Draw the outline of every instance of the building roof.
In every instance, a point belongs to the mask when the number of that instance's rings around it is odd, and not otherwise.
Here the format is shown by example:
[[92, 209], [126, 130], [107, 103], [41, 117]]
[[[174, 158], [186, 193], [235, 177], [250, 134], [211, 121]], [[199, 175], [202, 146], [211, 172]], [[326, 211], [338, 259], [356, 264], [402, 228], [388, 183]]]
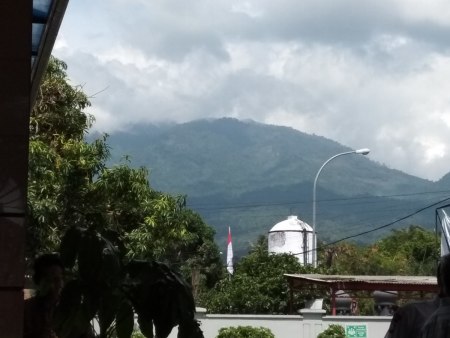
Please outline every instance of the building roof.
[[437, 278], [433, 276], [376, 276], [354, 275], [332, 275], [310, 274], [285, 274], [292, 289], [297, 290], [314, 285], [324, 288], [328, 288], [336, 290], [355, 291], [373, 291], [377, 290], [384, 291], [413, 291], [438, 292]]
[[275, 224], [269, 232], [294, 231], [313, 231], [312, 227], [305, 222], [297, 218], [297, 216], [288, 216], [288, 218], [287, 219], [276, 224]]
[[32, 0], [32, 45], [30, 59], [32, 68], [31, 71], [31, 105], [33, 104], [42, 76], [45, 70], [59, 30], [69, 0]]

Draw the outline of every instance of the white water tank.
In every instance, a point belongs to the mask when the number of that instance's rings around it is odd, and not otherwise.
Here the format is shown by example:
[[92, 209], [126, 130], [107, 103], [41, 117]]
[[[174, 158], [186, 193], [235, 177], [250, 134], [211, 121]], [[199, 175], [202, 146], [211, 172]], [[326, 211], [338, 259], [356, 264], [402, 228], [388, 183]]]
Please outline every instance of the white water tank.
[[277, 254], [286, 253], [295, 255], [300, 263], [304, 265], [307, 264], [313, 264], [313, 245], [314, 239], [312, 227], [295, 216], [289, 216], [286, 220], [278, 223], [269, 231], [268, 242], [268, 247], [269, 253]]

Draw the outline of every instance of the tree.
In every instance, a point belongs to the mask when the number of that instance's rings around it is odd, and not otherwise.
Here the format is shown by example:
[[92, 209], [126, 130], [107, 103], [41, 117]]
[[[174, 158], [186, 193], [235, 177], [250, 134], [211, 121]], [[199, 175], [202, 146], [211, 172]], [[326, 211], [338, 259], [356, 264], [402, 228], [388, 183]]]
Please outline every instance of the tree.
[[398, 230], [393, 230], [391, 234], [368, 246], [360, 246], [346, 242], [324, 248], [321, 253], [322, 259], [328, 272], [336, 274], [387, 275], [435, 275], [436, 263], [439, 256], [439, 245], [433, 232], [416, 225], [411, 225], [410, 227]]
[[39, 253], [57, 250], [62, 236], [67, 229], [76, 225], [96, 224], [97, 229], [107, 229], [117, 232], [123, 242], [129, 257], [144, 259], [157, 259], [165, 262], [190, 277], [190, 269], [201, 265], [200, 276], [204, 287], [211, 287], [221, 275], [221, 266], [219, 250], [214, 242], [214, 232], [197, 214], [186, 208], [185, 197], [175, 197], [154, 190], [150, 187], [147, 168], [134, 168], [126, 161], [109, 169], [105, 164], [110, 155], [106, 135], [90, 143], [85, 140], [86, 133], [94, 123], [94, 118], [82, 111], [91, 104], [81, 88], [72, 86], [68, 83], [65, 63], [52, 57], [42, 83], [36, 103], [31, 115], [30, 128], [29, 212], [30, 218], [27, 236], [27, 256], [32, 257]]
[[82, 91], [80, 87], [73, 87], [69, 85], [65, 71], [67, 67], [65, 63], [52, 57], [41, 85], [36, 102], [30, 118], [30, 144], [28, 194], [29, 220], [27, 232], [27, 256], [32, 257], [40, 252], [55, 251], [58, 247], [63, 232], [72, 224], [77, 222], [79, 213], [90, 205], [91, 200], [88, 198], [93, 180], [105, 166], [105, 162], [109, 155], [109, 151], [104, 138], [88, 143], [83, 140], [86, 131], [90, 128], [93, 122], [93, 117], [82, 111], [90, 105], [88, 98]]
[[[233, 276], [227, 279], [222, 279], [212, 291], [206, 303], [209, 311], [219, 313], [288, 313], [289, 309], [288, 298], [289, 300], [289, 290], [286, 278], [284, 276], [285, 273], [305, 273], [312, 272], [314, 268], [302, 266], [294, 256], [287, 254], [268, 254], [267, 241], [265, 237], [260, 237], [257, 243], [251, 250], [249, 254], [243, 258], [237, 265]], [[293, 308], [301, 308], [304, 304], [306, 299], [304, 293], [296, 293]]]
[[398, 258], [404, 262], [404, 266], [399, 269], [399, 274], [420, 275], [435, 275], [437, 263], [440, 255], [440, 249], [439, 242], [434, 232], [423, 228], [417, 225], [411, 225], [410, 227], [398, 230], [393, 230], [392, 234], [382, 239], [376, 243], [378, 248], [390, 261], [394, 261]]
[[205, 290], [212, 288], [223, 275], [220, 253], [214, 241], [214, 230], [203, 222], [200, 216], [185, 207], [185, 197], [173, 198], [167, 195], [163, 195], [158, 199], [151, 200], [148, 206], [147, 214], [152, 216], [145, 217], [141, 224], [125, 235], [129, 256], [141, 259], [156, 259], [164, 262], [180, 271], [185, 278], [195, 287], [195, 295], [200, 297]]
[[190, 288], [179, 275], [164, 264], [153, 261], [128, 259], [123, 251], [121, 252], [122, 243], [118, 236], [114, 237], [109, 233], [101, 234], [93, 228], [72, 227], [66, 233], [61, 242], [61, 257], [70, 276], [63, 290], [60, 302], [55, 312], [56, 331], [59, 337], [76, 337], [87, 331], [94, 319], [98, 322], [100, 338], [116, 337], [121, 338], [128, 338], [132, 335], [134, 327], [134, 314], [137, 313], [140, 330], [146, 337], [154, 337], [153, 326], [157, 337], [166, 338], [175, 326], [179, 325], [178, 338], [204, 338], [197, 322], [194, 317], [195, 311], [194, 301]]
[[[436, 263], [439, 256], [439, 244], [434, 233], [419, 226], [415, 225], [411, 225], [410, 227], [393, 231], [387, 236], [370, 245], [365, 246], [361, 246], [354, 243], [344, 242], [329, 246], [324, 246], [321, 251], [320, 254], [323, 267], [328, 274], [355, 275], [435, 275]], [[361, 314], [370, 315], [374, 313], [373, 300], [363, 298], [359, 300], [359, 307]]]
[[72, 86], [69, 84], [66, 72], [67, 66], [64, 62], [53, 57], [51, 57], [44, 77], [40, 86], [38, 96], [30, 117], [30, 136], [34, 139], [46, 140], [49, 144], [61, 137], [81, 141], [91, 126], [94, 120], [93, 116], [84, 112], [84, 109], [90, 106], [89, 99], [80, 86]]
[[[141, 330], [147, 337], [154, 336], [151, 328], [145, 326], [154, 323], [158, 337], [165, 337], [174, 325], [180, 324], [180, 337], [188, 337], [199, 329], [192, 316], [195, 310], [190, 288], [172, 268], [186, 272], [194, 265], [201, 265], [201, 274], [207, 286], [213, 285], [219, 276], [220, 256], [213, 240], [214, 232], [194, 213], [185, 207], [185, 197], [176, 197], [151, 189], [148, 178], [148, 171], [144, 168], [132, 168], [128, 162], [109, 168], [105, 165], [110, 153], [106, 136], [89, 143], [84, 138], [95, 119], [83, 110], [91, 104], [80, 87], [71, 86], [68, 81], [64, 62], [51, 57], [30, 121], [30, 149], [28, 194], [29, 206], [29, 225], [27, 235], [27, 257], [31, 258], [39, 253], [60, 250], [71, 273], [63, 294], [59, 316], [61, 337], [71, 336], [66, 324], [70, 322], [73, 330], [84, 328], [89, 319], [97, 317], [101, 325], [102, 337], [106, 337], [115, 329], [119, 337], [130, 337], [130, 314], [135, 311], [141, 319]], [[168, 264], [156, 263], [156, 258]], [[122, 324], [122, 314], [126, 319]]]

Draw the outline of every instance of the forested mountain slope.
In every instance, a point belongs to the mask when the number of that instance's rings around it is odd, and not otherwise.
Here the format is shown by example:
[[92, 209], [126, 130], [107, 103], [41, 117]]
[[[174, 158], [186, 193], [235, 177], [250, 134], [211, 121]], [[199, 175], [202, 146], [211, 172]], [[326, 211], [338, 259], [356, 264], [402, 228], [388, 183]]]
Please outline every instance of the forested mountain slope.
[[[243, 249], [260, 234], [266, 233], [272, 226], [290, 214], [296, 214], [310, 224], [312, 217], [312, 186], [315, 175], [323, 162], [333, 155], [351, 149], [336, 142], [317, 135], [311, 135], [289, 128], [227, 118], [213, 120], [199, 120], [183, 124], [151, 125], [136, 126], [127, 132], [113, 133], [109, 139], [114, 162], [118, 162], [123, 155], [129, 155], [133, 166], [147, 166], [150, 170], [150, 180], [153, 187], [160, 190], [188, 196], [187, 202], [189, 206], [200, 213], [217, 231], [217, 240], [225, 242], [225, 230], [229, 224], [232, 228], [236, 247]], [[386, 224], [447, 196], [450, 189], [450, 181], [446, 177], [436, 183], [406, 174], [370, 160], [370, 156], [350, 155], [330, 162], [320, 175], [317, 191], [317, 228], [319, 239], [330, 241]], [[414, 223], [434, 227], [434, 207], [387, 229], [396, 228]], [[357, 241], [368, 242], [379, 236], [381, 232], [374, 232], [366, 236], [354, 238]]]

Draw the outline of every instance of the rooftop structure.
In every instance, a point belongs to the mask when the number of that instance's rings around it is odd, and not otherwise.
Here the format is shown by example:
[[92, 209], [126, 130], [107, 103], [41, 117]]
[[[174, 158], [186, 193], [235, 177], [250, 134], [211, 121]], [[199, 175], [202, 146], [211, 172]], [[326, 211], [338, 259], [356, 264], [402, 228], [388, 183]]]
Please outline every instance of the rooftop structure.
[[336, 315], [336, 294], [339, 289], [350, 294], [356, 291], [367, 291], [410, 292], [433, 293], [437, 294], [439, 289], [437, 283], [437, 278], [433, 276], [376, 276], [354, 275], [332, 275], [310, 274], [285, 274], [289, 284], [291, 292], [290, 294], [293, 298], [293, 292], [312, 288], [321, 289], [331, 293], [332, 313]]
[[43, 74], [45, 70], [59, 30], [69, 0], [33, 0], [32, 17], [31, 56], [31, 90], [30, 94], [31, 106], [32, 106]]
[[287, 219], [276, 224], [272, 228], [269, 232], [268, 241], [268, 245], [269, 253], [277, 254], [286, 253], [295, 255], [301, 264], [313, 264], [313, 228], [305, 222], [297, 218], [297, 216], [288, 216]]

